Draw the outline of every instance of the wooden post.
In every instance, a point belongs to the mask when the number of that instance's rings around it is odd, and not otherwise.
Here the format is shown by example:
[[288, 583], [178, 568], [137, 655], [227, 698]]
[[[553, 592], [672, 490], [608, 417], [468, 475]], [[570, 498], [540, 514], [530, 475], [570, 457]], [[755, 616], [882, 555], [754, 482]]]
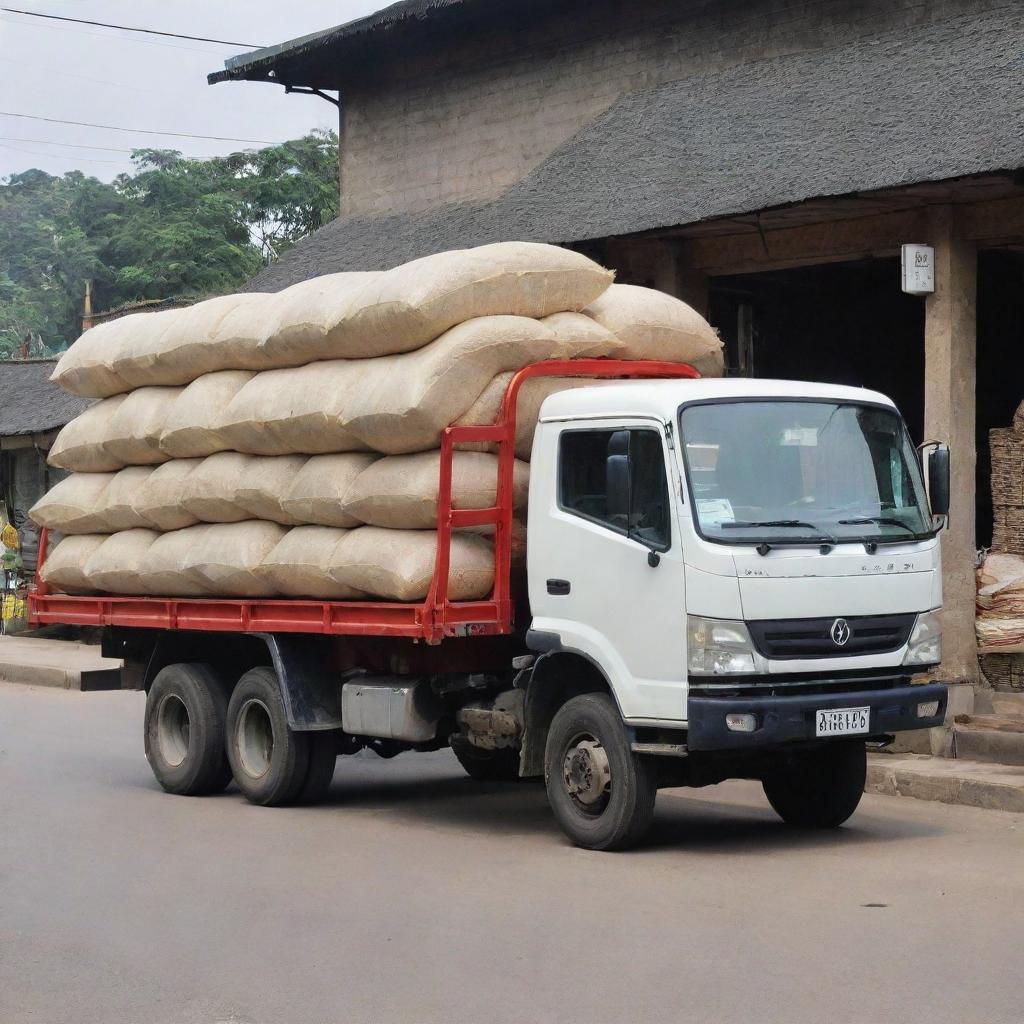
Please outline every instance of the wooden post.
[[935, 292], [927, 298], [925, 320], [925, 438], [947, 442], [951, 450], [952, 476], [949, 527], [941, 536], [943, 567], [943, 659], [941, 677], [952, 682], [977, 682], [979, 675], [975, 629], [975, 522], [976, 282], [977, 260], [975, 246], [959, 237], [952, 208], [945, 206], [929, 210], [929, 240], [935, 250]]

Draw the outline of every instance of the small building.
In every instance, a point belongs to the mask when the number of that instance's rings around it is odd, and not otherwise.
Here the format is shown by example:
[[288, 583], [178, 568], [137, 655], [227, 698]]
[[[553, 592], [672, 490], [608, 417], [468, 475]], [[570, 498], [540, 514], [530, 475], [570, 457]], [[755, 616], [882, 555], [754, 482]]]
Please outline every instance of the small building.
[[[384, 268], [436, 251], [513, 238], [554, 242], [575, 248], [616, 269], [620, 281], [651, 285], [686, 299], [707, 315], [725, 339], [729, 373], [863, 385], [887, 392], [899, 403], [916, 441], [948, 440], [954, 462], [951, 522], [943, 536], [946, 678], [975, 682], [979, 672], [974, 629], [976, 547], [991, 543], [987, 431], [1008, 424], [1024, 393], [1024, 46], [1024, 5], [986, 0], [827, 0], [805, 5], [781, 0], [403, 0], [367, 18], [229, 60], [210, 82], [257, 81], [324, 96], [340, 108], [341, 215], [252, 280], [252, 290], [276, 290], [323, 272]], [[923, 298], [901, 291], [900, 251], [905, 242], [934, 246], [935, 291]]]
[[93, 402], [64, 392], [49, 380], [55, 365], [54, 358], [18, 361], [0, 361], [0, 519], [11, 523], [18, 530], [23, 568], [28, 576], [34, 572], [38, 547], [38, 531], [28, 516], [29, 509], [65, 472], [47, 466], [46, 455], [58, 431]]

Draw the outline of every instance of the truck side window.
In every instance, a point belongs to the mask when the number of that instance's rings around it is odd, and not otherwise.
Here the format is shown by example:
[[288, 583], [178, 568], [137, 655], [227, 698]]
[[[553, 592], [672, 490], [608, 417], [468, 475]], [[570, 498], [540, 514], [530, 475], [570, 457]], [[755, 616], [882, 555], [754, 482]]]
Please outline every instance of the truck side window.
[[607, 460], [613, 436], [624, 431], [600, 430], [568, 430], [561, 433], [559, 449], [559, 505], [565, 510], [633, 537], [654, 548], [665, 551], [670, 545], [669, 495], [661, 436], [656, 430], [633, 429], [628, 431], [629, 488], [630, 496], [628, 522], [620, 515], [613, 515], [608, 508]]

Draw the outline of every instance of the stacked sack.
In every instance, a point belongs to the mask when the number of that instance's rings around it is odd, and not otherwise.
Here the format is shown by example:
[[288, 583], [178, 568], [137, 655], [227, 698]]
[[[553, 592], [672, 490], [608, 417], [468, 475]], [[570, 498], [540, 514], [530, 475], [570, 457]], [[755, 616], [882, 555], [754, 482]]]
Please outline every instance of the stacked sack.
[[[598, 356], [691, 362], [706, 376], [721, 373], [721, 345], [714, 331], [687, 305], [656, 291], [611, 283], [613, 274], [577, 253], [538, 243], [502, 243], [430, 256], [382, 273], [347, 273], [319, 277], [274, 294], [244, 293], [201, 302], [189, 308], [129, 316], [95, 327], [80, 338], [59, 361], [52, 379], [75, 394], [101, 400], [61, 430], [50, 452], [50, 463], [71, 472], [30, 513], [38, 524], [65, 535], [43, 564], [42, 579], [63, 592], [190, 597], [291, 597], [412, 601], [424, 598], [434, 569], [440, 436], [450, 423], [492, 423], [512, 373], [535, 361]], [[457, 601], [485, 597], [493, 587], [493, 550], [484, 528], [453, 536], [449, 593]], [[488, 508], [495, 500], [497, 458], [483, 444], [454, 454], [453, 505], [457, 508]], [[526, 509], [529, 452], [540, 404], [552, 392], [592, 381], [538, 379], [528, 382], [520, 394], [514, 496], [517, 516]]]

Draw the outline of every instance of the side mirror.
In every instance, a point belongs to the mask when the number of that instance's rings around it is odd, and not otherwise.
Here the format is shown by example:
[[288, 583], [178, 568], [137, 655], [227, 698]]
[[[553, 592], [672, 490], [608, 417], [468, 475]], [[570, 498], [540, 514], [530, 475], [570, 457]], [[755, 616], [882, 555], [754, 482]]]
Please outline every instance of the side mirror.
[[630, 509], [629, 432], [624, 430], [614, 432], [608, 441], [606, 460], [606, 485], [607, 515], [611, 521], [627, 524]]
[[928, 459], [928, 487], [930, 504], [933, 515], [948, 516], [950, 501], [950, 454], [948, 446], [940, 444], [931, 450]]

